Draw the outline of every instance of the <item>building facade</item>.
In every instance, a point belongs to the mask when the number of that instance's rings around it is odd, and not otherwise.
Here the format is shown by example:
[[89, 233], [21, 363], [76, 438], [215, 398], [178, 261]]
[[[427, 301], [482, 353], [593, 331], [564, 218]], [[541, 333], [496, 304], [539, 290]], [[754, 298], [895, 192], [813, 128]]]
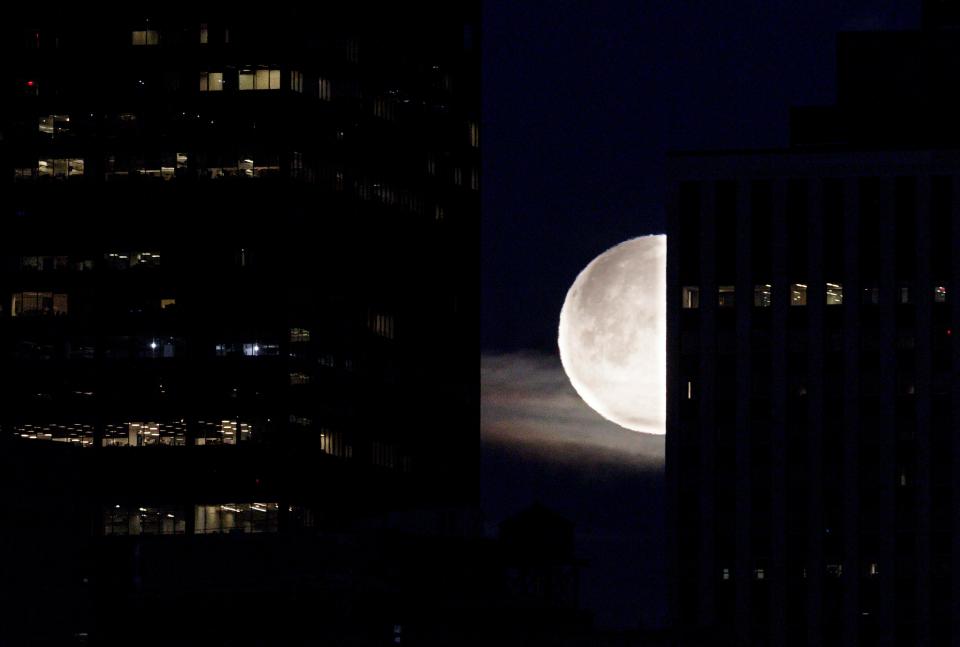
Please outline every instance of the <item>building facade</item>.
[[[265, 12], [136, 9], [95, 16], [74, 9], [13, 12], [0, 28], [6, 60], [0, 116], [0, 337], [5, 402], [0, 416], [5, 492], [13, 503], [6, 549], [11, 586], [3, 602], [32, 618], [26, 594], [42, 591], [75, 599], [77, 618], [103, 617], [103, 607], [145, 590], [141, 537], [168, 537], [179, 548], [204, 545], [198, 536], [286, 536], [313, 533], [408, 508], [464, 508], [477, 503], [479, 437], [476, 366], [479, 191], [479, 25], [476, 5], [444, 9], [325, 9], [322, 16], [282, 5]], [[283, 551], [260, 537], [251, 551]], [[34, 581], [47, 568], [50, 591]], [[47, 556], [66, 543], [68, 559]], [[86, 634], [82, 621], [62, 623]], [[154, 588], [162, 598], [176, 586]]]
[[667, 478], [672, 578], [669, 605], [681, 645], [946, 645], [960, 642], [960, 340], [960, 254], [960, 158], [946, 113], [958, 100], [949, 78], [957, 36], [934, 22], [924, 32], [843, 35], [838, 53], [841, 75], [838, 105], [795, 111], [792, 148], [775, 151], [677, 154], [670, 159], [668, 243], [668, 397]]

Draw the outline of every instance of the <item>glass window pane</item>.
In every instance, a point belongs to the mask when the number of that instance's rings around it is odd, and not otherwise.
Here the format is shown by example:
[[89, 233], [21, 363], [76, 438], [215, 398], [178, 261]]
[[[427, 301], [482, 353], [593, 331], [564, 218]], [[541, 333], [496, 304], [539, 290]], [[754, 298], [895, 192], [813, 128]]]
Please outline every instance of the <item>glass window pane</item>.
[[682, 307], [685, 309], [695, 309], [699, 307], [699, 287], [695, 286], [684, 286], [682, 289]]
[[803, 306], [807, 305], [807, 284], [793, 283], [790, 288], [791, 296], [790, 304], [794, 306]]
[[256, 76], [254, 84], [256, 90], [262, 90], [269, 89], [269, 71], [264, 69], [258, 69], [256, 72]]
[[239, 75], [239, 90], [254, 90], [254, 73], [251, 71], [241, 71]]
[[764, 284], [762, 285], [756, 285], [754, 289], [754, 307], [770, 307], [772, 303], [772, 286], [768, 284]]
[[734, 286], [718, 286], [718, 305], [721, 307], [734, 307], [734, 302], [735, 290]]
[[841, 285], [837, 283], [831, 283], [827, 282], [825, 292], [826, 300], [826, 305], [838, 305], [842, 304], [843, 298], [843, 289]]

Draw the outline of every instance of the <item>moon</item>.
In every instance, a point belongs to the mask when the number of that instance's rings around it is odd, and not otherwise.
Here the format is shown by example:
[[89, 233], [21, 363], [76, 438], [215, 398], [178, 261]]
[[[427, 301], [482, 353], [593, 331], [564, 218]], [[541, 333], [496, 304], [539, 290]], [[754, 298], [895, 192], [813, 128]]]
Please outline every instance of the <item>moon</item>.
[[575, 390], [588, 405], [603, 417], [629, 430], [653, 434], [665, 434], [666, 389], [666, 235], [651, 235], [631, 239], [612, 247], [594, 259], [581, 271], [568, 291], [560, 314], [558, 343], [562, 365]]

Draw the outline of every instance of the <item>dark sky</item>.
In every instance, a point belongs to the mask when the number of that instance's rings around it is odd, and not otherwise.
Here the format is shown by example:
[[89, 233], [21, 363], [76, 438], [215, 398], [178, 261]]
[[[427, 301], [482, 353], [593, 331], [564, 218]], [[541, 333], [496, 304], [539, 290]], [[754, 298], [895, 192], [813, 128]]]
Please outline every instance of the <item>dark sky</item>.
[[[483, 421], [483, 508], [491, 525], [538, 499], [577, 523], [577, 551], [591, 563], [584, 574], [583, 603], [606, 628], [662, 624], [664, 612], [662, 437], [610, 429], [589, 411], [570, 417], [572, 395], [557, 361], [556, 330], [564, 295], [580, 270], [605, 249], [634, 236], [664, 232], [664, 154], [669, 150], [784, 147], [788, 141], [789, 106], [833, 103], [836, 35], [841, 30], [911, 29], [919, 25], [920, 1], [757, 0], [753, 2], [633, 1], [527, 1], [487, 0], [484, 5], [481, 339], [484, 412], [495, 412], [497, 436], [488, 414]], [[578, 426], [607, 446], [569, 443]], [[509, 439], [509, 429], [523, 426], [525, 432]], [[621, 449], [637, 440], [636, 449]], [[515, 422], [509, 408], [516, 402]]]
[[482, 295], [481, 345], [484, 350], [555, 349], [556, 324], [563, 297], [579, 271], [600, 252], [628, 238], [663, 231], [664, 151], [682, 149], [780, 147], [788, 142], [788, 110], [791, 105], [831, 103], [834, 97], [835, 35], [842, 30], [911, 28], [919, 23], [919, 0], [850, 2], [821, 0], [693, 2], [688, 0], [526, 1], [487, 0], [484, 4]]

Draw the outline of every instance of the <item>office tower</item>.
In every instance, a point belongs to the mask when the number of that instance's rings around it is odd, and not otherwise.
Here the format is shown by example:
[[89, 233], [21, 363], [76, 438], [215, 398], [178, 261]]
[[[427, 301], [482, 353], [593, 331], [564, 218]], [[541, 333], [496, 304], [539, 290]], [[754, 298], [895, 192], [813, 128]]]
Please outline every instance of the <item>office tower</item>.
[[[197, 6], [183, 9], [131, 6], [119, 11], [50, 7], [10, 11], [1, 28], [6, 61], [0, 115], [0, 256], [0, 355], [4, 369], [4, 399], [0, 419], [6, 500], [10, 501], [5, 608], [27, 625], [119, 636], [151, 602], [175, 618], [192, 604], [247, 614], [257, 599], [274, 612], [293, 588], [308, 587], [301, 604], [320, 595], [298, 578], [328, 567], [276, 561], [292, 540], [400, 510], [475, 506], [478, 486], [478, 422], [476, 362], [479, 180], [479, 40], [477, 7], [419, 8], [269, 6], [258, 11]], [[202, 555], [227, 555], [217, 567], [214, 588], [201, 586]]]
[[842, 34], [838, 44], [838, 104], [794, 110], [791, 147], [782, 150], [677, 154], [670, 159], [668, 246], [668, 409], [667, 462], [672, 570], [671, 609], [681, 645], [946, 645], [960, 641], [960, 451], [959, 330], [960, 325], [960, 159], [955, 118], [959, 42], [944, 15], [930, 9], [922, 32]]

